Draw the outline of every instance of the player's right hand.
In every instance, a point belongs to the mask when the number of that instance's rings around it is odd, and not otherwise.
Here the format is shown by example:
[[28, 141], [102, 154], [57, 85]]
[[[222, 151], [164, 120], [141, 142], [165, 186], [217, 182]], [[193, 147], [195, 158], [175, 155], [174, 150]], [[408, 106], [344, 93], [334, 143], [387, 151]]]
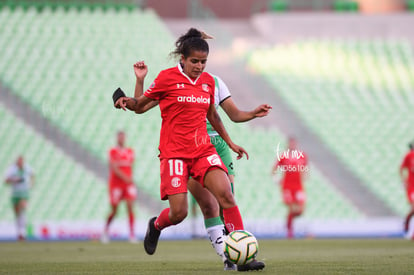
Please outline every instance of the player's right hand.
[[126, 111], [126, 107], [127, 101], [130, 99], [127, 97], [120, 97], [115, 103], [115, 108], [121, 108], [125, 111]]
[[144, 61], [139, 61], [135, 63], [133, 67], [134, 67], [134, 71], [137, 79], [141, 80], [143, 81], [148, 71], [148, 68]]

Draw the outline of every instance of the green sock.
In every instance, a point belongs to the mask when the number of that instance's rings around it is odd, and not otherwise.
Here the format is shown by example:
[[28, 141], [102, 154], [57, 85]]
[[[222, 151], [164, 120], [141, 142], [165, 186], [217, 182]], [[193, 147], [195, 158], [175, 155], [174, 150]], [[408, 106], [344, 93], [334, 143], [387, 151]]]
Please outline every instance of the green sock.
[[213, 218], [209, 218], [204, 220], [205, 227], [206, 229], [217, 225], [222, 225], [223, 223], [220, 217], [215, 217]]

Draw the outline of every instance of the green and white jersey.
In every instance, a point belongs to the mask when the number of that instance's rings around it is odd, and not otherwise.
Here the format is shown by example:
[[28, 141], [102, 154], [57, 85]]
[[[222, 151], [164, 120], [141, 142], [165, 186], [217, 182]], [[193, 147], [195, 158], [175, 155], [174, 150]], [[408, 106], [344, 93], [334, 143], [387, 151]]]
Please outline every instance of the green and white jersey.
[[[212, 74], [211, 74], [215, 80], [215, 101], [214, 99], [216, 109], [218, 109], [219, 105], [225, 100], [231, 96], [230, 92], [228, 88], [224, 82], [219, 77]], [[217, 136], [218, 134], [213, 128], [207, 119], [207, 129], [209, 136]]]
[[20, 169], [16, 164], [12, 164], [6, 171], [5, 176], [5, 180], [11, 177], [15, 178], [19, 178], [21, 180], [17, 183], [15, 183], [11, 184], [12, 188], [12, 197], [28, 197], [29, 193], [29, 190], [31, 186], [31, 181], [33, 174], [33, 170], [28, 165], [24, 165], [23, 169]]

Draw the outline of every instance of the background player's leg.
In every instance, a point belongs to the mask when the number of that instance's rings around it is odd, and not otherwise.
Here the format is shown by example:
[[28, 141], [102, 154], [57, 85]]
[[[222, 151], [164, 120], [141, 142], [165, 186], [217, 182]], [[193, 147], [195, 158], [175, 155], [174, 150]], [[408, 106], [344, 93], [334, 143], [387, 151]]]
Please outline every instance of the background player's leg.
[[293, 207], [293, 203], [289, 203], [288, 206], [288, 212], [286, 224], [287, 232], [287, 238], [291, 239], [294, 236], [293, 231], [293, 222], [294, 214]]
[[26, 223], [26, 215], [25, 211], [26, 207], [26, 200], [24, 199], [20, 199], [15, 205], [16, 225], [17, 223], [18, 238], [19, 240], [23, 240], [25, 239]]
[[411, 219], [414, 215], [414, 201], [411, 205], [411, 208], [405, 219], [404, 226], [404, 230], [407, 235], [408, 230], [409, 232], [410, 222]]
[[289, 213], [287, 225], [288, 231], [288, 238], [292, 238], [294, 237], [293, 220], [298, 217], [303, 213], [304, 205], [303, 203], [297, 202], [299, 203], [293, 202], [295, 203], [291, 203], [289, 209]]
[[109, 227], [111, 223], [112, 222], [114, 217], [116, 216], [118, 207], [118, 204], [112, 204], [111, 206], [111, 210], [107, 218], [105, 229], [105, 232], [108, 233]]
[[235, 193], [234, 182], [235, 176], [233, 175], [228, 175], [231, 187], [231, 190], [234, 196]]
[[134, 230], [134, 212], [133, 207], [134, 201], [129, 199], [127, 200], [126, 201], [128, 214], [129, 220], [129, 232], [130, 230], [129, 240], [131, 243], [135, 243], [136, 241]]
[[116, 215], [117, 212], [118, 204], [113, 203], [112, 205], [111, 203], [111, 209], [109, 214], [106, 220], [106, 222], [103, 234], [101, 238], [101, 242], [104, 243], [108, 243], [110, 239], [109, 236], [109, 228], [111, 223]]

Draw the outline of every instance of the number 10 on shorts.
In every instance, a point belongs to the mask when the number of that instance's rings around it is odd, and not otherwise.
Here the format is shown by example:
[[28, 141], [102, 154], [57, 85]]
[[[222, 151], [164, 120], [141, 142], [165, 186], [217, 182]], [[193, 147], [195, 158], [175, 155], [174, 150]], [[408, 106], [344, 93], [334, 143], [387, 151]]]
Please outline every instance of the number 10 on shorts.
[[168, 159], [169, 167], [170, 176], [174, 176], [174, 175], [178, 176], [182, 176], [183, 174], [183, 167], [184, 165], [182, 160], [178, 159]]

